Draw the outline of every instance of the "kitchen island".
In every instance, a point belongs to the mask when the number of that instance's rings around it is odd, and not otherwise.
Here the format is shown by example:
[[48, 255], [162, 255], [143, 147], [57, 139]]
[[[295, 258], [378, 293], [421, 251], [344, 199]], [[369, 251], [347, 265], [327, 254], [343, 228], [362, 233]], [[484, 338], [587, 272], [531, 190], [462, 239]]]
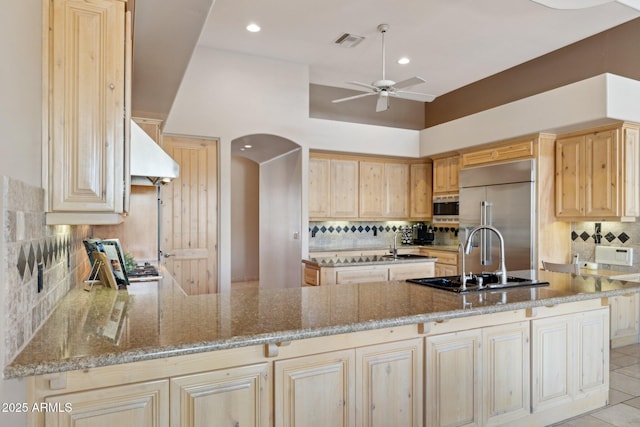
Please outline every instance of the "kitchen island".
[[121, 420], [127, 425], [192, 425], [203, 419], [216, 420], [222, 425], [302, 425], [319, 417], [332, 425], [369, 425], [372, 419], [389, 421], [390, 425], [432, 426], [464, 421], [481, 425], [546, 425], [605, 405], [608, 397], [608, 297], [640, 291], [640, 284], [592, 276], [574, 276], [558, 273], [532, 272], [552, 284], [547, 287], [480, 292], [461, 295], [399, 281], [268, 290], [239, 290], [224, 294], [187, 296], [168, 274], [158, 283], [137, 283], [125, 291], [98, 288], [89, 293], [79, 289], [71, 291], [44, 326], [4, 372], [6, 378], [27, 377], [29, 401], [73, 406], [73, 411], [29, 413], [31, 425], [67, 425], [73, 417]]

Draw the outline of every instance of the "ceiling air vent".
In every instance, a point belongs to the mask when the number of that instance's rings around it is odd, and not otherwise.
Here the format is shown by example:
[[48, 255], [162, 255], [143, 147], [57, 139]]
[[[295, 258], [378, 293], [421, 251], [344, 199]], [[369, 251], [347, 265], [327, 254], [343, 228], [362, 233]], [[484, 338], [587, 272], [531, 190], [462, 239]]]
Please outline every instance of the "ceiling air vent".
[[365, 37], [347, 33], [344, 33], [337, 38], [334, 43], [342, 47], [348, 48], [352, 48], [359, 44]]

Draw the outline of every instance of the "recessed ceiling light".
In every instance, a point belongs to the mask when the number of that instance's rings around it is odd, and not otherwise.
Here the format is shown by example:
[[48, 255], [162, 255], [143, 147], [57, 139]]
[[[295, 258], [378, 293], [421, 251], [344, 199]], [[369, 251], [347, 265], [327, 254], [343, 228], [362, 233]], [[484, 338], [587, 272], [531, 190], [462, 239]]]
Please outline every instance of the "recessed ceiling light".
[[248, 144], [244, 145], [244, 148], [252, 148], [252, 145]]
[[397, 60], [398, 64], [405, 65], [410, 63], [410, 59], [407, 57], [403, 57]]
[[261, 29], [262, 28], [258, 25], [254, 23], [250, 23], [252, 24], [247, 25], [246, 29], [250, 32], [259, 32]]

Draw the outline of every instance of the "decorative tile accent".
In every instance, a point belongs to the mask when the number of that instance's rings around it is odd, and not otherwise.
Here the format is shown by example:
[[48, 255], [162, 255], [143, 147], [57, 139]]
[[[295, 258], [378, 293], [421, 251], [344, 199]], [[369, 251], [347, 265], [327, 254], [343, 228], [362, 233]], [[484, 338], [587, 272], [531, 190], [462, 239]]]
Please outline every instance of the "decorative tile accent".
[[618, 238], [622, 243], [626, 243], [630, 238], [626, 233], [622, 232], [618, 237]]

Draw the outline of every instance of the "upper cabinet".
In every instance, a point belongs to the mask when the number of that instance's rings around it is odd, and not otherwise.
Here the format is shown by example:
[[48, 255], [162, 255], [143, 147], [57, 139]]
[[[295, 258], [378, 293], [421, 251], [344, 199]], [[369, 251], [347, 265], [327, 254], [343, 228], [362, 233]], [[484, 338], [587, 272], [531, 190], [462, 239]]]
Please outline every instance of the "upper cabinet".
[[309, 218], [356, 218], [358, 214], [358, 161], [347, 158], [333, 158], [323, 155], [311, 154], [309, 161]]
[[48, 224], [107, 224], [120, 222], [127, 208], [129, 187], [128, 148], [128, 114], [130, 90], [131, 26], [130, 12], [125, 11], [126, 2], [115, 0], [53, 0], [42, 2], [45, 26], [43, 33], [43, 88], [44, 92], [43, 119], [43, 184], [46, 190], [46, 220]]
[[432, 187], [432, 163], [416, 163], [410, 165], [410, 218], [417, 220], [431, 220], [433, 210]]
[[404, 219], [408, 217], [409, 201], [409, 164], [397, 162], [359, 161], [359, 194], [360, 198], [359, 209], [359, 217], [364, 218], [393, 218]]
[[309, 160], [309, 216], [310, 220], [347, 219], [385, 220], [389, 219], [406, 220], [410, 219], [427, 220], [431, 218], [432, 203], [431, 192], [431, 183], [432, 171], [430, 163], [413, 163], [409, 160], [373, 157], [355, 156], [321, 153], [311, 153]]
[[433, 194], [454, 193], [459, 193], [459, 183], [458, 179], [459, 173], [459, 163], [460, 159], [458, 155], [454, 156], [436, 159], [433, 160]]
[[624, 123], [613, 127], [608, 127], [560, 136], [556, 142], [556, 217], [566, 219], [630, 219], [640, 216], [640, 157], [639, 126]]

